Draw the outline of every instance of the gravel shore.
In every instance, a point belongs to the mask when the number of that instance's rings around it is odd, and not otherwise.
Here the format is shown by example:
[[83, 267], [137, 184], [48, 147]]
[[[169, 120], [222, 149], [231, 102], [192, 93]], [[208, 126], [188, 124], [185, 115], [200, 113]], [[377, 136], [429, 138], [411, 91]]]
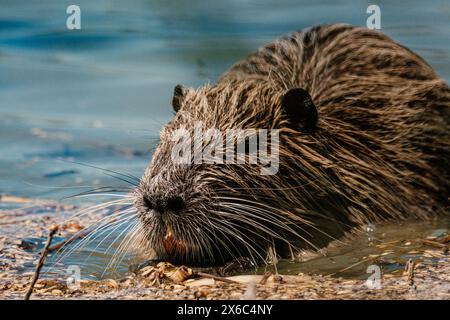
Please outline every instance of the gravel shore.
[[[448, 252], [438, 247], [430, 247], [424, 254], [430, 258], [427, 263], [418, 263], [409, 272], [393, 274], [387, 273], [381, 275], [380, 288], [369, 288], [365, 280], [347, 279], [317, 274], [277, 275], [272, 274], [262, 275], [236, 275], [224, 279], [218, 278], [214, 279], [208, 276], [194, 276], [195, 272], [188, 268], [181, 269], [171, 266], [146, 267], [119, 279], [105, 279], [100, 281], [82, 280], [74, 285], [61, 278], [46, 275], [37, 282], [31, 299], [450, 299], [450, 257]], [[23, 240], [26, 236], [46, 237], [50, 225], [58, 222], [55, 212], [72, 209], [55, 203], [51, 207], [47, 204], [37, 213], [23, 212], [23, 209], [0, 210], [0, 299], [23, 299], [34, 273], [22, 271], [25, 264], [36, 264], [39, 257], [39, 253], [28, 250]], [[95, 217], [91, 216], [79, 222], [87, 226]], [[71, 230], [67, 227], [60, 230], [63, 236], [69, 234]]]

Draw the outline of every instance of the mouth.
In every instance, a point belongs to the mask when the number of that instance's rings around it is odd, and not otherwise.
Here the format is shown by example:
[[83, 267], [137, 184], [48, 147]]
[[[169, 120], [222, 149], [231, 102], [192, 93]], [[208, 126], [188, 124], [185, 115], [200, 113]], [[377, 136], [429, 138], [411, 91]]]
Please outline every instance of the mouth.
[[165, 236], [164, 237], [163, 242], [163, 246], [166, 252], [169, 256], [186, 256], [188, 251], [187, 245], [186, 245], [184, 241], [180, 240], [175, 237], [171, 228], [169, 227]]
[[[153, 250], [155, 251], [157, 260], [169, 262], [175, 265], [184, 265], [194, 267], [203, 267], [220, 266], [234, 260], [245, 256], [245, 252], [241, 247], [236, 239], [223, 238], [213, 232], [209, 232], [199, 228], [195, 228], [195, 233], [186, 231], [179, 234], [169, 225], [162, 234], [156, 237], [154, 233], [151, 240], [153, 244]], [[177, 230], [183, 229], [183, 227], [177, 226]]]

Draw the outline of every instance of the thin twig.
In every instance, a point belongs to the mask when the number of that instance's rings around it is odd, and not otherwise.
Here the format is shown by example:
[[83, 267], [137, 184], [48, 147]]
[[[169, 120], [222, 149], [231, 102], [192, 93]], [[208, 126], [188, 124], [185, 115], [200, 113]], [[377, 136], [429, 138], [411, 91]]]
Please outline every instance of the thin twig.
[[39, 277], [40, 273], [41, 270], [45, 262], [53, 237], [58, 230], [60, 228], [56, 225], [51, 225], [50, 230], [44, 249], [42, 250], [40, 258], [36, 267], [34, 275], [31, 283], [30, 284], [29, 288], [24, 298], [24, 300], [29, 300], [32, 293], [35, 285]]
[[70, 236], [58, 243], [48, 248], [48, 252], [52, 252], [58, 250], [64, 246], [73, 242], [77, 240], [78, 239], [83, 238], [90, 234], [93, 230], [95, 228], [88, 228], [81, 230], [74, 234], [75, 235]]
[[240, 283], [240, 282], [226, 278], [202, 272], [196, 272], [196, 275], [203, 277], [214, 279], [214, 280], [223, 282], [228, 283]]
[[434, 240], [424, 239], [420, 239], [419, 241], [424, 244], [425, 244], [436, 247], [443, 248], [447, 247], [448, 245]]
[[[80, 239], [84, 238], [90, 234], [95, 230], [97, 226], [93, 225], [94, 226], [88, 227], [77, 232], [73, 235], [68, 237], [60, 242], [48, 248], [48, 251], [51, 252], [61, 249], [62, 247], [71, 243], [79, 239]], [[117, 221], [117, 219], [112, 219], [112, 220], [107, 223], [111, 224]]]
[[266, 272], [262, 277], [259, 283], [259, 284], [264, 285], [265, 285], [269, 277], [273, 275], [273, 273], [269, 271], [270, 272]]
[[414, 286], [414, 280], [415, 264], [413, 260], [411, 259], [410, 258], [406, 265], [405, 269], [405, 273], [407, 274], [408, 279], [408, 283], [410, 286]]

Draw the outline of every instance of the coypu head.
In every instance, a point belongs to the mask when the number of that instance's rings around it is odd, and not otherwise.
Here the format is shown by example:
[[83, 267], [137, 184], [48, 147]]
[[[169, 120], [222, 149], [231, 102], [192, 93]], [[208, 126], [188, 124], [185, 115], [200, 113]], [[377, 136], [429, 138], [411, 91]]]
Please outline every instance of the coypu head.
[[[220, 264], [241, 256], [257, 260], [265, 259], [266, 250], [273, 245], [280, 254], [302, 245], [312, 246], [306, 235], [311, 224], [292, 208], [298, 202], [293, 191], [300, 186], [289, 168], [289, 158], [296, 152], [285, 138], [292, 135], [313, 136], [318, 120], [318, 113], [308, 92], [303, 89], [278, 90], [261, 81], [245, 81], [207, 86], [194, 90], [179, 86], [175, 87], [172, 104], [176, 115], [161, 131], [160, 140], [150, 165], [146, 170], [135, 193], [135, 206], [138, 212], [144, 241], [161, 260], [191, 265], [209, 265]], [[250, 140], [226, 135], [227, 130], [235, 129], [267, 129], [267, 142], [265, 148], [273, 161], [262, 163], [260, 159], [250, 164]], [[245, 164], [227, 162], [225, 153], [221, 154], [217, 150], [231, 151], [234, 161], [238, 152], [238, 145], [243, 145]], [[209, 150], [215, 161], [210, 158], [196, 158], [198, 151]], [[174, 153], [185, 160], [180, 162], [174, 161]], [[211, 145], [225, 148], [208, 149]], [[220, 138], [208, 129], [215, 129]], [[184, 147], [176, 149], [181, 140]], [[279, 137], [273, 134], [279, 128]], [[249, 136], [257, 134], [251, 130]]]

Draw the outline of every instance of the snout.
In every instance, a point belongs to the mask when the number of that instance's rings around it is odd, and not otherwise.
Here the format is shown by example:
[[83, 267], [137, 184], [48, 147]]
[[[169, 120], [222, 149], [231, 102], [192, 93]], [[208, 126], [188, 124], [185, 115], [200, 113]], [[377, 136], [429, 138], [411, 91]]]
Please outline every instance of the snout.
[[138, 196], [141, 198], [139, 202], [142, 203], [141, 210], [145, 213], [153, 213], [157, 215], [162, 216], [168, 214], [173, 214], [178, 215], [182, 213], [186, 208], [186, 201], [179, 195], [173, 195], [151, 194], [145, 194], [145, 193]]

